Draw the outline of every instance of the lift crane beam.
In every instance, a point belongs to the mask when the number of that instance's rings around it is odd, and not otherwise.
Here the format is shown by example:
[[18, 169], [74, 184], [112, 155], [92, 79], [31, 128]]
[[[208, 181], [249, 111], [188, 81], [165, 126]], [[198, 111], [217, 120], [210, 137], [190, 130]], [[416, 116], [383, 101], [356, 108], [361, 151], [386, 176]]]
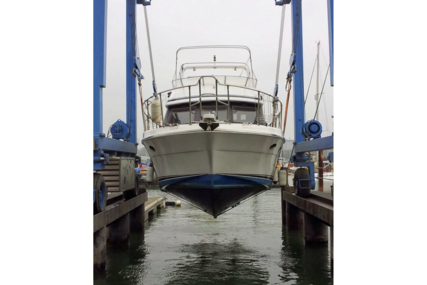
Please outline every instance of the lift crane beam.
[[298, 153], [303, 153], [307, 152], [323, 150], [328, 149], [332, 149], [333, 147], [333, 136], [328, 136], [326, 137], [303, 142], [300, 143], [295, 145], [295, 152]]
[[[322, 138], [306, 138], [303, 133], [303, 129], [305, 124], [304, 91], [303, 50], [302, 10], [302, 5], [301, 0], [292, 0], [292, 24], [293, 52], [291, 56], [291, 70], [295, 64], [296, 70], [293, 76], [294, 84], [294, 113], [295, 155], [290, 159], [299, 167], [309, 167], [310, 183], [310, 188], [315, 189], [314, 162], [304, 154], [307, 152], [333, 148], [333, 136]], [[329, 47], [331, 78], [331, 86], [333, 86], [333, 0], [327, 0], [328, 10], [328, 15]]]
[[303, 57], [303, 41], [302, 18], [302, 5], [301, 0], [292, 0], [292, 28], [293, 50], [295, 59], [295, 63], [297, 71], [294, 75], [294, 121], [295, 126], [294, 130], [295, 138], [295, 143], [299, 143], [305, 140], [303, 135], [301, 131], [305, 121], [304, 96], [304, 80]]
[[123, 141], [112, 138], [107, 138], [103, 132], [103, 90], [106, 86], [106, 48], [107, 26], [107, 14], [108, 0], [94, 0], [94, 71], [94, 119], [93, 123], [94, 137], [94, 170], [100, 170], [103, 164], [108, 164], [108, 153], [112, 153], [127, 156], [135, 156], [137, 152], [137, 132], [136, 113], [137, 109], [136, 90], [136, 80], [134, 74], [134, 69], [139, 70], [140, 66], [137, 64], [136, 51], [136, 8], [137, 2], [145, 6], [150, 5], [150, 1], [144, 0], [126, 0], [126, 83], [127, 87], [126, 92], [126, 122], [130, 129], [129, 141]]
[[103, 135], [103, 90], [106, 86], [106, 33], [107, 11], [107, 0], [94, 0], [94, 13], [93, 17], [94, 21], [94, 33], [93, 38], [94, 42], [93, 49], [94, 55], [93, 59], [94, 69], [94, 82], [93, 86], [94, 90], [93, 107], [94, 107], [93, 114], [94, 115], [93, 122], [94, 139]]
[[136, 0], [126, 0], [126, 123], [130, 126], [131, 134], [129, 138], [129, 142], [136, 144], [137, 142], [136, 132], [137, 128], [136, 115], [136, 79], [133, 74], [133, 70], [135, 66], [136, 62]]

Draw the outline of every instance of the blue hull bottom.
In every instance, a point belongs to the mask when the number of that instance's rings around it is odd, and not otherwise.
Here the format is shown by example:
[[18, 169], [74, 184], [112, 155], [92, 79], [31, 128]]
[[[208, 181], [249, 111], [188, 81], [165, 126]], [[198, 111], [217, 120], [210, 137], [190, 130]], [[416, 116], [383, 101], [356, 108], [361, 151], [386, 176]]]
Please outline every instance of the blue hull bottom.
[[268, 189], [272, 183], [272, 179], [252, 176], [242, 176], [220, 175], [219, 174], [211, 175], [202, 175], [182, 177], [175, 177], [159, 179], [159, 183], [162, 190], [189, 202], [215, 217], [236, 206], [241, 202]]
[[159, 185], [163, 188], [167, 188], [171, 187], [176, 188], [205, 188], [209, 189], [238, 188], [247, 188], [263, 186], [266, 188], [270, 187], [272, 183], [272, 176], [269, 180], [267, 177], [243, 176], [212, 174], [207, 174], [203, 175], [187, 176], [164, 178], [159, 178]]

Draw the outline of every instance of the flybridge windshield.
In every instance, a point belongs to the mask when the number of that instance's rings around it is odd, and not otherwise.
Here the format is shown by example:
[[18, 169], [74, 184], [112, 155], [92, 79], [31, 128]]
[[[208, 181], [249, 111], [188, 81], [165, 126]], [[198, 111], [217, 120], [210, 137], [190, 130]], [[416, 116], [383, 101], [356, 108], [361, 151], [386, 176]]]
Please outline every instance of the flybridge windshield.
[[[202, 86], [209, 85], [215, 86], [215, 78], [219, 84], [226, 85], [233, 85], [242, 86], [250, 88], [256, 88], [257, 80], [252, 78], [236, 76], [218, 76], [210, 77], [191, 76], [184, 78], [178, 79], [173, 81], [172, 84], [174, 88], [179, 87], [193, 85], [198, 84], [200, 78]], [[226, 90], [224, 85], [217, 88]]]
[[256, 79], [252, 69], [252, 63], [251, 54], [249, 48], [245, 46], [194, 46], [192, 47], [184, 47], [177, 50], [176, 57], [176, 69], [174, 79], [175, 80], [188, 77], [207, 75], [217, 75], [252, 78]]
[[201, 63], [188, 63], [181, 65], [181, 68], [179, 72], [181, 78], [207, 75], [222, 76], [233, 76], [237, 77], [241, 76], [246, 77], [251, 77], [251, 72], [250, 68], [247, 64], [243, 62], [239, 63], [239, 62], [234, 63], [228, 62], [203, 62]]

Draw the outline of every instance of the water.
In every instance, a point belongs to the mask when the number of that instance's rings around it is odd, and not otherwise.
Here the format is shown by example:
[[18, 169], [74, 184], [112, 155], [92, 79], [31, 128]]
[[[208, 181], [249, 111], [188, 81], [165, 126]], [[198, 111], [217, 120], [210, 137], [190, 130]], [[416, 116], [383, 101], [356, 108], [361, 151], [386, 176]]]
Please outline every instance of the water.
[[[107, 269], [105, 274], [95, 277], [95, 284], [247, 284], [311, 284], [315, 285], [332, 284], [332, 276], [330, 268], [328, 245], [309, 246], [304, 244], [302, 231], [288, 231], [281, 225], [280, 188], [273, 188], [249, 200], [215, 219], [202, 211], [182, 201], [182, 207], [167, 207], [150, 220], [144, 234], [131, 234], [130, 248], [108, 248]], [[166, 194], [158, 190], [148, 190], [149, 197], [160, 197]], [[176, 198], [166, 195], [167, 199], [175, 202]]]

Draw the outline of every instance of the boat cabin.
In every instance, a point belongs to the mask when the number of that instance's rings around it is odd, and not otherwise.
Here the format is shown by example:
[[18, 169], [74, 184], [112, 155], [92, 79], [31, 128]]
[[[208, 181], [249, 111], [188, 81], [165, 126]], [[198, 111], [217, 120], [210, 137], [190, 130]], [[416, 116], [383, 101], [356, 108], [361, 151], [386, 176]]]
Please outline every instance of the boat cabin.
[[[252, 103], [235, 101], [231, 101], [228, 115], [227, 117], [228, 107], [225, 105], [218, 104], [218, 107], [216, 107], [216, 102], [203, 102], [192, 106], [190, 115], [189, 108], [189, 104], [187, 103], [169, 106], [165, 117], [167, 124], [173, 125], [176, 124], [189, 124], [191, 118], [191, 122], [199, 122], [204, 114], [215, 114], [218, 121], [234, 123], [248, 123], [257, 124], [257, 103]], [[259, 111], [260, 121], [259, 123], [264, 125], [265, 121], [263, 117], [262, 106]], [[216, 108], [218, 109], [218, 114], [216, 114]]]

